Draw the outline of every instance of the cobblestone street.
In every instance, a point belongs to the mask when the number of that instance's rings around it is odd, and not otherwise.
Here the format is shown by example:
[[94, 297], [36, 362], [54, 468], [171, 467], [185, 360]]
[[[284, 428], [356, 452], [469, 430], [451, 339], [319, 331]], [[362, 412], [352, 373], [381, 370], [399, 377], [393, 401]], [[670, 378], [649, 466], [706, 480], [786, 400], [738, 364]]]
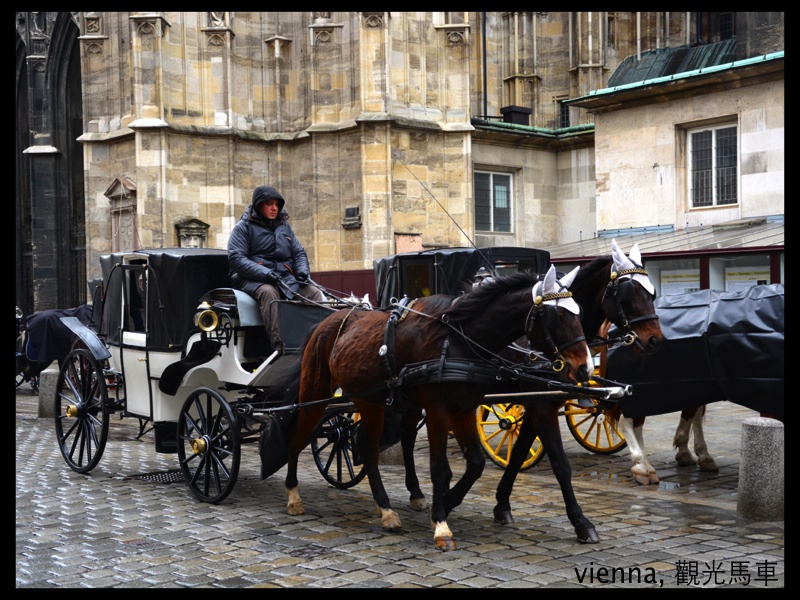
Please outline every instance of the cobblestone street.
[[[281, 587], [479, 588], [488, 587], [707, 587], [779, 588], [784, 586], [784, 522], [746, 522], [738, 517], [736, 504], [742, 421], [756, 414], [729, 402], [711, 404], [707, 418], [707, 443], [721, 470], [717, 475], [675, 465], [671, 445], [678, 414], [647, 418], [645, 438], [662, 481], [660, 486], [641, 486], [632, 481], [627, 448], [613, 456], [594, 455], [580, 447], [563, 424], [562, 435], [572, 466], [576, 493], [586, 515], [596, 526], [601, 542], [591, 545], [578, 544], [547, 459], [519, 476], [511, 501], [516, 523], [504, 527], [493, 522], [494, 491], [503, 471], [488, 460], [484, 474], [448, 521], [459, 549], [445, 554], [435, 549], [428, 514], [409, 509], [401, 465], [382, 466], [385, 485], [405, 528], [400, 534], [382, 532], [367, 481], [345, 491], [326, 484], [307, 449], [300, 466], [300, 487], [308, 514], [292, 517], [285, 513], [284, 469], [261, 482], [260, 465], [256, 447], [243, 447], [239, 478], [230, 496], [218, 506], [197, 502], [181, 479], [175, 455], [156, 454], [151, 434], [136, 442], [137, 420], [113, 418], [107, 446], [100, 464], [86, 476], [69, 470], [58, 451], [51, 419], [37, 418], [38, 398], [25, 389], [17, 394], [16, 435], [16, 587], [21, 588], [117, 587]], [[424, 491], [430, 495], [424, 428], [415, 453]], [[456, 478], [463, 470], [463, 462], [453, 442], [450, 458]]]

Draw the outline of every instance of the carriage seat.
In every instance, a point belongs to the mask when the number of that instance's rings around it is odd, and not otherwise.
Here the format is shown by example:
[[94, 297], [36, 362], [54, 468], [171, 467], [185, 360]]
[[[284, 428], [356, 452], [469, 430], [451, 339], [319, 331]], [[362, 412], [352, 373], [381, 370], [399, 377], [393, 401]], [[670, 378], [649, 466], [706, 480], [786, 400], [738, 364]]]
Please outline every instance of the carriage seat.
[[[239, 327], [246, 330], [245, 355], [251, 359], [262, 359], [267, 357], [273, 350], [268, 340], [257, 301], [245, 292], [230, 288], [217, 288], [204, 295], [200, 302], [207, 302], [217, 312], [226, 312], [239, 320]], [[317, 304], [311, 304], [295, 300], [277, 300], [278, 334], [282, 341], [285, 353], [294, 354], [300, 349], [308, 331], [341, 306], [335, 307]]]
[[240, 290], [229, 288], [216, 288], [206, 293], [201, 299], [201, 303], [206, 302], [219, 312], [227, 312], [232, 316], [238, 318], [240, 327], [250, 327], [259, 326], [263, 327], [263, 322], [257, 302], [252, 296]]

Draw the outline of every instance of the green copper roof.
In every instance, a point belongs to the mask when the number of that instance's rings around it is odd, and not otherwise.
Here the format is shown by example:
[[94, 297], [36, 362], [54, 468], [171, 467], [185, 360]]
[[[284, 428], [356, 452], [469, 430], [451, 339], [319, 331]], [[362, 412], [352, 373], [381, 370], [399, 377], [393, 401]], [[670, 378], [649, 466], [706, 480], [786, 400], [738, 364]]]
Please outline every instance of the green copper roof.
[[642, 53], [639, 59], [634, 55], [625, 59], [611, 76], [608, 81], [608, 87], [612, 87], [649, 80], [671, 75], [693, 71], [708, 67], [731, 63], [735, 60], [735, 39], [728, 39], [720, 42], [695, 46], [683, 46], [675, 48], [661, 49]]

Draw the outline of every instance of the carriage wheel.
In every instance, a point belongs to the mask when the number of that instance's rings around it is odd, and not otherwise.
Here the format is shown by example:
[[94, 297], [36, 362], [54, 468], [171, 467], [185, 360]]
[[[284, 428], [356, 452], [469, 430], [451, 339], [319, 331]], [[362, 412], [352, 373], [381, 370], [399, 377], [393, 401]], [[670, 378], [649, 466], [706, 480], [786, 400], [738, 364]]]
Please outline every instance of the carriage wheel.
[[[627, 443], [624, 437], [618, 429], [616, 423], [612, 423], [607, 417], [607, 412], [600, 408], [597, 400], [591, 399], [593, 406], [589, 407], [581, 407], [577, 400], [572, 399], [565, 402], [564, 413], [568, 428], [578, 443], [586, 449], [594, 453], [607, 455], [616, 453], [626, 447]], [[594, 353], [595, 367], [594, 374], [602, 377], [606, 376], [607, 346], [603, 345]], [[610, 322], [606, 320], [601, 326], [599, 333], [600, 337], [607, 337], [611, 326]]]
[[355, 445], [355, 428], [360, 418], [360, 412], [338, 412], [323, 421], [311, 441], [312, 453], [316, 464], [324, 479], [338, 489], [346, 489], [354, 486], [361, 482], [366, 475], [366, 470], [363, 464], [357, 466], [354, 453]]
[[232, 408], [221, 394], [211, 388], [199, 388], [188, 396], [182, 407], [178, 421], [178, 449], [179, 464], [185, 480], [194, 496], [201, 501], [212, 503], [219, 503], [229, 495], [237, 479], [240, 465], [240, 445], [238, 424]]
[[[495, 464], [504, 469], [508, 466], [513, 446], [519, 436], [519, 430], [521, 426], [521, 420], [524, 415], [524, 407], [518, 404], [499, 404], [497, 405], [483, 405], [478, 408], [476, 414], [480, 443], [485, 453]], [[538, 436], [534, 441], [520, 470], [527, 470], [541, 461], [545, 454], [544, 448]]]
[[77, 349], [70, 352], [62, 363], [57, 381], [54, 404], [55, 429], [60, 452], [71, 469], [79, 473], [89, 472], [97, 465], [102, 457], [107, 440], [109, 428], [108, 396], [104, 374], [98, 362], [88, 350]]
[[600, 408], [597, 400], [592, 399], [593, 407], [581, 407], [576, 400], [569, 400], [565, 403], [564, 412], [568, 428], [580, 445], [589, 451], [599, 454], [613, 454], [625, 448], [627, 444], [624, 437], [617, 428], [606, 416], [606, 411]]

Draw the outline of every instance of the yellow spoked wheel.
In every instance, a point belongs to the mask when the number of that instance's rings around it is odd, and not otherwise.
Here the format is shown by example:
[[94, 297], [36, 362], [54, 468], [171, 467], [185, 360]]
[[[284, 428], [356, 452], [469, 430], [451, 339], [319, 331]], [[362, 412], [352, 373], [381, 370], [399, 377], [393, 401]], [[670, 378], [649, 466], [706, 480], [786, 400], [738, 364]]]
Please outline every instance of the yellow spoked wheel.
[[606, 411], [601, 408], [596, 400], [592, 399], [593, 407], [581, 407], [576, 400], [571, 399], [565, 403], [564, 412], [568, 428], [578, 443], [587, 450], [599, 454], [613, 454], [626, 447], [625, 439], [616, 426], [607, 416]]
[[[608, 418], [608, 412], [600, 407], [597, 400], [591, 398], [592, 406], [581, 406], [576, 398], [566, 401], [564, 408], [564, 414], [568, 428], [578, 443], [587, 450], [599, 454], [613, 454], [625, 448], [627, 444], [624, 437], [617, 428], [617, 424]], [[607, 346], [602, 346], [594, 353], [595, 367], [594, 376], [605, 377], [607, 352]], [[600, 336], [607, 337], [611, 322], [605, 321], [600, 330]], [[588, 385], [597, 386], [593, 379]]]
[[[481, 445], [485, 453], [495, 464], [504, 469], [507, 467], [513, 446], [519, 435], [519, 430], [524, 412], [524, 408], [517, 404], [499, 404], [495, 405], [482, 405], [477, 409], [476, 414], [477, 423]], [[521, 466], [521, 470], [529, 469], [538, 463], [544, 456], [545, 452], [538, 436], [534, 441], [525, 460]]]

